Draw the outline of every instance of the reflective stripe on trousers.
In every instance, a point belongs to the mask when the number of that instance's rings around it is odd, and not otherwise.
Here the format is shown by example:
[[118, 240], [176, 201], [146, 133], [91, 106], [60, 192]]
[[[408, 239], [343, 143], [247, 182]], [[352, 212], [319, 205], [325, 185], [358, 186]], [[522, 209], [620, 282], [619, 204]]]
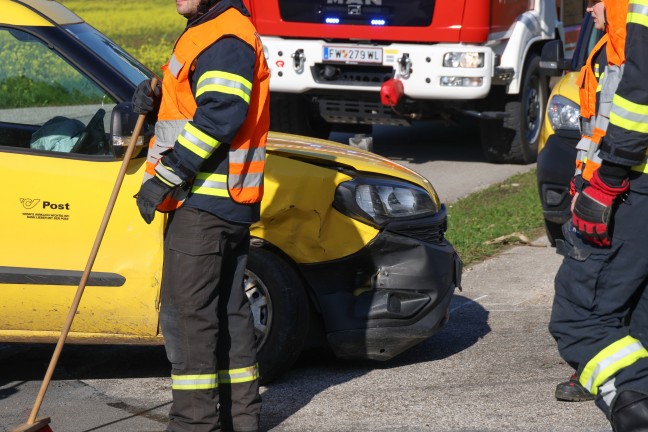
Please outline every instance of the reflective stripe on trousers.
[[648, 214], [648, 196], [631, 190], [626, 201], [619, 204], [614, 214], [613, 234], [610, 248], [600, 248], [587, 243], [571, 229], [567, 229], [565, 245], [566, 256], [555, 277], [555, 292], [549, 329], [557, 343], [560, 354], [567, 363], [577, 369], [584, 385], [588, 385], [593, 393], [598, 394], [597, 404], [606, 414], [615, 393], [636, 388], [648, 389], [648, 359], [643, 348], [648, 346], [648, 256], [644, 250], [648, 242], [648, 225], [640, 215]]
[[183, 206], [169, 215], [165, 243], [160, 320], [168, 358], [172, 365], [173, 387], [173, 402], [170, 410], [168, 431], [214, 432], [221, 425], [223, 430], [257, 431], [261, 404], [258, 390], [259, 384], [253, 323], [249, 305], [242, 284], [249, 246], [249, 227], [226, 222], [207, 212]]

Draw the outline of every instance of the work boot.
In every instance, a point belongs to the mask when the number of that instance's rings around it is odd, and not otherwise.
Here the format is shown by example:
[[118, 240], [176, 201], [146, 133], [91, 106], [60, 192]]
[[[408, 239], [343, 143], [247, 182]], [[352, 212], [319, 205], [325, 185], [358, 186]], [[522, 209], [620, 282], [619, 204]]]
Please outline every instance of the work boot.
[[627, 390], [619, 393], [612, 407], [611, 424], [615, 432], [648, 432], [648, 395], [638, 392]]
[[555, 396], [558, 401], [565, 401], [576, 402], [593, 400], [597, 397], [592, 394], [579, 383], [577, 375], [573, 374], [570, 378], [569, 381], [561, 383], [556, 386]]

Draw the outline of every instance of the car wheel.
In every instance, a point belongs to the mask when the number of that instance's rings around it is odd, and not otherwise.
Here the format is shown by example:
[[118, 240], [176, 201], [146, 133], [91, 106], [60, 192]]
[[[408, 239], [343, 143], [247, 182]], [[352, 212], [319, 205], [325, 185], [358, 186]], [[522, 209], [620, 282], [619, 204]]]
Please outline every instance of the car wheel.
[[286, 261], [270, 251], [251, 246], [244, 281], [244, 286], [253, 315], [257, 344], [261, 383], [268, 383], [291, 367], [301, 353], [308, 332], [309, 312], [309, 303], [300, 277]]
[[556, 247], [556, 240], [560, 240], [564, 238], [562, 231], [562, 225], [551, 221], [545, 220], [545, 231], [548, 239], [552, 247]]
[[270, 99], [270, 130], [325, 139], [327, 139], [331, 131], [331, 127], [319, 114], [316, 107], [303, 95], [297, 94], [273, 93]]
[[[482, 149], [488, 162], [528, 164], [536, 162], [540, 132], [549, 92], [548, 81], [540, 72], [540, 59], [538, 55], [531, 54], [526, 63], [520, 89], [520, 93], [514, 98], [502, 95], [498, 98], [493, 97], [488, 99], [505, 112], [508, 116], [503, 120], [480, 120], [480, 129]], [[499, 105], [496, 99], [501, 100]]]

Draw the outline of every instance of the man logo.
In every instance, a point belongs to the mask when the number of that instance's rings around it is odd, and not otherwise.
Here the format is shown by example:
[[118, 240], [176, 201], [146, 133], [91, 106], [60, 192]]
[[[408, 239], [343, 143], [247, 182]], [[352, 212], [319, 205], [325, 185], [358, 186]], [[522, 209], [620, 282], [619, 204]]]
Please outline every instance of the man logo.
[[20, 201], [25, 209], [29, 210], [36, 206], [40, 201], [39, 199], [20, 198]]

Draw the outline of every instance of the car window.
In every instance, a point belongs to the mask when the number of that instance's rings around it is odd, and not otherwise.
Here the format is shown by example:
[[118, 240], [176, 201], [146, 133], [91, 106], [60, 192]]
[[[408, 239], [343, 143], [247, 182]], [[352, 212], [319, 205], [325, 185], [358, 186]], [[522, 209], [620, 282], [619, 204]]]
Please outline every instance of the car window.
[[595, 29], [590, 15], [586, 14], [580, 31], [579, 38], [575, 51], [570, 70], [577, 71], [585, 64], [590, 53], [604, 33], [601, 31]]
[[110, 114], [115, 102], [108, 94], [39, 39], [23, 30], [0, 27], [0, 145], [38, 150], [65, 152], [75, 152], [74, 147], [85, 132], [85, 149], [79, 153], [94, 154], [104, 154], [107, 145], [95, 141], [106, 140], [105, 133], [109, 126]]

